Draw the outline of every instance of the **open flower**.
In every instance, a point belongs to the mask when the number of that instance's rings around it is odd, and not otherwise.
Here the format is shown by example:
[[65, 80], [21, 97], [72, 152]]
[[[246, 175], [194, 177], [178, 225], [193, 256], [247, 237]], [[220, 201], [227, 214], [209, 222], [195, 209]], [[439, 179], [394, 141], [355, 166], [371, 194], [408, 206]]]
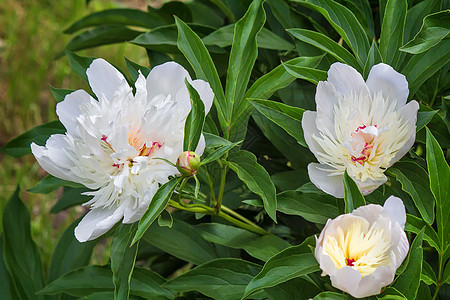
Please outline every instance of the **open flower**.
[[317, 112], [307, 111], [303, 114], [302, 125], [306, 142], [309, 147], [319, 162], [309, 164], [308, 171], [312, 183], [325, 192], [339, 198], [344, 197], [343, 176], [345, 169], [356, 183], [364, 195], [368, 194], [387, 181], [384, 171], [406, 154], [413, 144], [415, 139], [417, 113], [419, 106], [415, 100], [406, 103], [409, 92], [406, 78], [388, 65], [382, 63], [374, 66], [371, 70], [366, 83], [358, 72], [350, 66], [340, 63], [335, 63], [329, 68], [327, 81], [318, 83], [315, 99]]
[[[67, 130], [66, 134], [54, 134], [47, 141], [45, 147], [31, 144], [32, 152], [43, 169], [55, 177], [79, 183], [95, 191], [84, 193], [94, 197], [83, 205], [90, 205], [91, 209], [75, 229], [75, 237], [82, 242], [94, 239], [105, 233], [123, 218], [123, 223], [133, 223], [140, 219], [146, 210], [159, 185], [168, 181], [168, 177], [179, 173], [177, 169], [163, 161], [154, 158], [163, 158], [175, 163], [179, 155], [183, 150], [184, 124], [191, 107], [188, 90], [185, 85], [185, 77], [197, 91], [204, 103], [206, 112], [210, 109], [214, 95], [208, 83], [201, 80], [192, 81], [187, 71], [176, 63], [170, 62], [154, 67], [146, 79], [141, 73], [135, 84], [136, 90], [135, 95], [122, 74], [103, 59], [95, 59], [86, 72], [90, 86], [97, 97], [98, 102], [83, 90], [78, 90], [66, 96], [63, 102], [57, 104], [56, 111], [61, 122]], [[204, 152], [205, 143], [202, 135], [196, 151], [200, 155]]]
[[319, 237], [316, 241], [315, 256], [318, 261], [323, 272], [323, 276], [329, 275], [333, 286], [348, 293], [354, 297], [359, 298], [379, 294], [382, 288], [390, 284], [393, 280], [396, 271], [408, 253], [409, 245], [404, 229], [406, 218], [405, 208], [401, 199], [390, 195], [383, 206], [371, 204], [357, 208], [352, 213], [341, 215], [332, 220], [328, 220]]

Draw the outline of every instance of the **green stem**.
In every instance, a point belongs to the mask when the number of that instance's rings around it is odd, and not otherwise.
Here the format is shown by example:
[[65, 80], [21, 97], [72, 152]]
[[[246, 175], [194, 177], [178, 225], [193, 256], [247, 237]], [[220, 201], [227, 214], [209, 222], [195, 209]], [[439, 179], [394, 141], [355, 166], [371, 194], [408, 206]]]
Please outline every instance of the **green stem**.
[[226, 169], [227, 169], [226, 165], [224, 165], [222, 170], [222, 174], [220, 186], [219, 192], [216, 205], [215, 207], [217, 214], [219, 214], [221, 209], [223, 197], [225, 187], [226, 177]]
[[178, 191], [178, 196], [180, 202], [181, 200], [181, 194], [186, 183], [188, 179], [188, 177], [184, 178], [183, 177], [182, 183], [181, 183], [179, 188]]
[[230, 215], [235, 217], [248, 224], [254, 226], [258, 226], [253, 222], [249, 220], [240, 214], [229, 208], [224, 205], [221, 206], [221, 207], [223, 211]]
[[440, 254], [439, 252], [439, 267], [438, 278], [436, 286], [436, 289], [434, 294], [432, 298], [432, 300], [434, 300], [437, 298], [439, 290], [441, 286], [441, 282], [443, 273], [443, 258], [444, 252], [443, 250]]

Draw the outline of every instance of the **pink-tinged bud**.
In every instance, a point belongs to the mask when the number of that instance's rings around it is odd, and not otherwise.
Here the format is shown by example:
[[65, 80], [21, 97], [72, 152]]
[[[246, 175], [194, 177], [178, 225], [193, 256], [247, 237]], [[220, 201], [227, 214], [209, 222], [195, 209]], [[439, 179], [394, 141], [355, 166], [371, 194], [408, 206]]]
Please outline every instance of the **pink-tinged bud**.
[[178, 170], [182, 175], [184, 177], [189, 177], [197, 174], [197, 172], [200, 166], [200, 158], [195, 152], [191, 151], [186, 151], [182, 153], [181, 153], [177, 160], [177, 161], [176, 165]]

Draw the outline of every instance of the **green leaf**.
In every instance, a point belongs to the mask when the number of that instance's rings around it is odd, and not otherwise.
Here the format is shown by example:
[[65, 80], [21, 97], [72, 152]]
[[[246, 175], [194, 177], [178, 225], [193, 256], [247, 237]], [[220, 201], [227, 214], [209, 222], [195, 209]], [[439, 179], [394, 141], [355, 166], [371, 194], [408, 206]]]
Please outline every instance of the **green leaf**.
[[427, 241], [434, 248], [439, 251], [441, 248], [441, 243], [437, 234], [433, 227], [428, 224], [423, 220], [422, 219], [412, 215], [408, 214], [407, 215], [407, 221], [405, 226], [405, 230], [417, 234], [425, 227], [425, 229], [423, 239]]
[[346, 213], [350, 213], [358, 207], [366, 205], [366, 202], [354, 180], [348, 175], [347, 171], [345, 171], [343, 180], [344, 184], [344, 193], [345, 211]]
[[137, 223], [131, 224], [125, 224], [121, 223], [117, 228], [114, 235], [111, 246], [111, 269], [113, 273], [113, 281], [115, 288], [114, 295], [114, 299], [128, 299], [130, 291], [130, 282], [135, 263], [139, 243], [136, 243], [131, 247], [131, 241], [137, 229]]
[[399, 61], [401, 53], [398, 50], [403, 43], [403, 38], [407, 9], [408, 5], [406, 0], [388, 0], [384, 11], [384, 15], [382, 23], [380, 38], [380, 51], [383, 62], [387, 63], [395, 68]]
[[145, 241], [158, 248], [182, 260], [198, 265], [209, 261], [218, 258], [218, 256], [213, 245], [202, 238], [193, 226], [175, 218], [173, 223], [172, 228], [158, 226], [158, 224], [154, 223], [145, 234], [143, 237]]
[[332, 56], [339, 61], [350, 65], [356, 69], [360, 72], [362, 69], [363, 65], [357, 61], [355, 57], [346, 49], [342, 46], [324, 34], [315, 31], [304, 29], [296, 28], [294, 29], [287, 29], [287, 32], [296, 38], [302, 41], [312, 45], [324, 51]]
[[392, 286], [404, 295], [408, 299], [416, 299], [416, 295], [419, 287], [420, 281], [420, 276], [422, 269], [423, 254], [422, 243], [424, 231], [423, 229], [416, 237], [411, 245], [408, 256], [407, 260], [408, 264], [405, 270], [401, 275], [397, 277]]
[[199, 36], [181, 20], [175, 17], [176, 25], [178, 29], [178, 34], [177, 45], [179, 49], [190, 63], [196, 74], [197, 78], [207, 81], [210, 85], [215, 95], [214, 100], [215, 107], [217, 111], [220, 124], [222, 128], [225, 128], [225, 121], [227, 118], [227, 105], [225, 101], [225, 97], [221, 82], [215, 66], [205, 46]]
[[63, 194], [56, 204], [54, 205], [50, 211], [50, 213], [57, 213], [73, 206], [78, 205], [79, 205], [90, 200], [90, 196], [83, 195], [81, 194], [87, 191], [87, 189], [85, 188], [74, 188], [66, 187], [64, 188], [64, 192]]
[[166, 210], [165, 210], [159, 215], [158, 220], [158, 225], [161, 227], [167, 227], [171, 228], [173, 224], [173, 218], [171, 214]]
[[117, 24], [128, 25], [147, 28], [152, 28], [160, 26], [166, 23], [161, 19], [157, 13], [151, 12], [145, 12], [140, 10], [132, 9], [108, 9], [110, 10], [105, 10], [91, 14], [77, 21], [64, 31], [64, 33], [73, 33], [78, 30], [93, 26], [108, 24]]
[[315, 69], [306, 67], [291, 66], [291, 65], [284, 64], [284, 66], [289, 73], [297, 78], [309, 81], [314, 84], [316, 84], [316, 86], [319, 81], [325, 81], [327, 78], [327, 72], [325, 71]]
[[363, 74], [364, 78], [367, 78], [370, 71], [373, 66], [381, 62], [382, 61], [380, 52], [379, 51], [376, 41], [372, 41], [372, 44], [368, 54], [368, 56], [364, 66]]
[[177, 33], [176, 29], [174, 25], [168, 25], [166, 26], [161, 26], [141, 34], [135, 37], [130, 43], [142, 46], [148, 49], [165, 53], [178, 53], [177, 42]]
[[131, 76], [132, 81], [135, 83], [139, 76], [139, 70], [146, 79], [147, 77], [150, 72], [150, 68], [143, 66], [140, 65], [131, 61], [126, 58], [125, 57], [126, 65]]
[[64, 134], [66, 130], [62, 124], [58, 121], [51, 121], [51, 122], [41, 125], [35, 127], [27, 131], [9, 142], [4, 146], [1, 149], [2, 152], [13, 157], [19, 157], [23, 156], [27, 154], [31, 154], [31, 150], [30, 146], [32, 142], [36, 143], [38, 145], [44, 145], [48, 138], [53, 134]]
[[47, 175], [47, 176], [37, 183], [35, 186], [28, 190], [28, 192], [34, 193], [47, 194], [59, 188], [59, 187], [66, 186], [74, 188], [83, 188], [85, 187], [81, 184], [76, 183], [58, 178], [51, 175]]
[[66, 45], [65, 49], [72, 51], [77, 51], [81, 50], [109, 44], [120, 43], [132, 40], [142, 33], [128, 28], [128, 27], [121, 25], [103, 25], [93, 29], [85, 31], [73, 37], [71, 41]]
[[278, 299], [301, 300], [311, 299], [316, 295], [322, 290], [312, 282], [307, 276], [303, 278], [295, 278], [270, 288], [265, 288], [264, 291], [269, 295], [269, 299]]
[[295, 0], [293, 1], [317, 11], [324, 16], [327, 20], [340, 35], [346, 43], [352, 50], [355, 55], [358, 62], [362, 67], [365, 61], [366, 61], [369, 50], [369, 45], [367, 35], [359, 22], [352, 12], [344, 6], [334, 1], [322, 0]]
[[232, 143], [226, 146], [221, 147], [215, 150], [214, 151], [212, 154], [203, 159], [202, 158], [201, 165], [204, 165], [216, 160], [220, 158], [230, 150], [239, 144], [243, 142], [241, 141], [233, 143]]
[[348, 299], [347, 295], [342, 294], [334, 292], [323, 292], [312, 298], [315, 300], [348, 300]]
[[250, 190], [261, 197], [263, 201], [265, 210], [272, 219], [276, 222], [276, 209], [277, 203], [275, 186], [273, 184], [268, 173], [261, 165], [257, 163], [257, 159], [253, 153], [242, 150], [241, 151], [230, 154], [228, 158], [227, 164], [247, 186]]
[[260, 265], [242, 260], [230, 258], [223, 258], [214, 260], [201, 265], [167, 282], [164, 287], [180, 292], [184, 292], [196, 290], [209, 297], [216, 299], [221, 299], [228, 300], [241, 298], [247, 285], [252, 279], [261, 269]]
[[394, 288], [392, 287], [387, 287], [381, 294], [376, 296], [377, 299], [384, 300], [403, 300], [407, 299], [403, 294]]
[[293, 137], [302, 145], [306, 147], [306, 143], [304, 139], [303, 132], [301, 124], [303, 113], [306, 110], [299, 108], [290, 106], [282, 103], [266, 100], [253, 99], [249, 99], [250, 103], [261, 113], [269, 119], [284, 129], [287, 133]]
[[230, 7], [221, 0], [210, 0], [210, 2], [217, 6], [224, 14], [229, 20], [230, 22], [235, 23], [236, 21], [233, 13]]
[[79, 56], [72, 52], [67, 50], [64, 51], [64, 52], [68, 59], [71, 67], [74, 72], [87, 82], [88, 80], [86, 73], [87, 68], [88, 68], [95, 58], [93, 57], [87, 57]]
[[[254, 64], [258, 55], [258, 50], [256, 37], [264, 25], [266, 18], [263, 6], [263, 0], [254, 0], [250, 5], [244, 16], [235, 25], [233, 41], [230, 55], [227, 75], [225, 92], [227, 104], [226, 105], [227, 111], [226, 116], [228, 116], [227, 120], [229, 124], [238, 119], [241, 112], [245, 111], [249, 104], [244, 100], [244, 96]], [[225, 130], [225, 137], [230, 137], [231, 126]], [[238, 126], [241, 124], [236, 124], [233, 126]]]
[[423, 127], [424, 127], [431, 121], [433, 117], [438, 111], [439, 110], [433, 110], [431, 111], [419, 111], [417, 117], [416, 132], [420, 131]]
[[389, 169], [389, 173], [392, 173], [395, 177], [402, 185], [402, 189], [410, 195], [424, 220], [429, 224], [433, 224], [434, 220], [434, 209], [435, 203], [429, 187], [430, 185], [426, 171], [419, 165], [413, 162], [397, 162], [394, 166]]
[[194, 151], [197, 147], [200, 138], [204, 123], [205, 119], [205, 109], [204, 104], [199, 95], [197, 91], [192, 86], [185, 78], [185, 83], [187, 88], [189, 92], [191, 104], [191, 109], [186, 119], [185, 124], [184, 134], [183, 151]]
[[206, 145], [206, 147], [212, 148], [219, 147], [228, 146], [232, 144], [231, 142], [217, 135], [210, 133], [205, 132], [204, 134]]
[[150, 226], [156, 219], [166, 207], [168, 203], [173, 192], [178, 184], [181, 180], [181, 177], [175, 177], [170, 180], [163, 185], [159, 187], [158, 191], [155, 194], [150, 202], [149, 206], [147, 210], [139, 221], [138, 228], [131, 244], [133, 245], [135, 242], [141, 238]]
[[30, 229], [30, 215], [27, 208], [19, 198], [19, 189], [18, 187], [4, 208], [3, 213], [3, 236], [4, 240], [3, 247], [3, 259], [11, 279], [14, 285], [16, 294], [22, 299], [43, 299], [43, 297], [34, 294], [44, 286], [44, 279], [41, 261], [41, 257], [38, 248], [32, 239]]
[[444, 157], [443, 152], [439, 144], [427, 127], [426, 146], [426, 157], [427, 161], [431, 192], [436, 200], [437, 207], [436, 205], [437, 224], [438, 232], [442, 242], [441, 246], [445, 246], [444, 242], [449, 240], [450, 230], [450, 226], [448, 209], [450, 206], [450, 189], [449, 184], [450, 172], [450, 168]]
[[317, 262], [309, 247], [313, 244], [314, 238], [309, 238], [299, 245], [290, 247], [277, 254], [267, 261], [262, 270], [258, 275], [256, 275], [248, 285], [245, 290], [244, 298], [261, 289], [275, 286], [288, 280], [312, 273], [320, 270]]
[[4, 261], [3, 254], [4, 242], [3, 237], [0, 237], [0, 291], [2, 292], [2, 296], [6, 300], [13, 300], [18, 298], [18, 296], [15, 292], [14, 287], [5, 264]]
[[75, 239], [74, 230], [82, 218], [79, 218], [68, 227], [65, 230], [58, 242], [52, 255], [49, 271], [48, 279], [50, 282], [56, 279], [60, 276], [74, 269], [88, 265], [89, 263], [92, 252], [99, 239], [94, 240], [81, 243]]
[[50, 86], [50, 90], [53, 96], [57, 102], [60, 102], [64, 100], [65, 96], [66, 96], [71, 93], [75, 91], [76, 90], [68, 89], [63, 89], [55, 88], [52, 86]]
[[421, 53], [435, 46], [445, 38], [449, 36], [450, 32], [450, 11], [446, 10], [429, 15], [424, 18], [422, 26], [420, 30], [416, 35], [413, 40], [410, 41], [405, 45], [400, 48], [400, 51], [407, 52], [412, 54], [416, 54]]
[[290, 246], [289, 243], [274, 235], [261, 236], [240, 228], [218, 223], [203, 223], [194, 227], [205, 240], [228, 247], [236, 249], [243, 249], [254, 257], [266, 261], [271, 257]]
[[435, 273], [431, 266], [424, 260], [423, 262], [421, 276], [421, 280], [425, 282], [428, 285], [432, 285], [432, 284], [436, 285], [438, 281]]

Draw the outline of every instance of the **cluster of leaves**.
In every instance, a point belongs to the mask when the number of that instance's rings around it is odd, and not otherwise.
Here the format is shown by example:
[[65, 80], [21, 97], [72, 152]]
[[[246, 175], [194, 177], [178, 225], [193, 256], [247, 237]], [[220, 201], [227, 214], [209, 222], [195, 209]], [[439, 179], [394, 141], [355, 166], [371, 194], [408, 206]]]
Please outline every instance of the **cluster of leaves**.
[[[448, 297], [450, 280], [449, 245], [450, 170], [445, 155], [450, 147], [450, 127], [449, 104], [450, 19], [449, 2], [440, 0], [382, 0], [378, 1], [318, 0], [254, 0], [213, 0], [167, 3], [159, 9], [149, 7], [147, 11], [116, 9], [95, 13], [80, 20], [65, 31], [70, 34], [80, 31], [66, 47], [66, 53], [74, 72], [86, 79], [85, 71], [94, 58], [78, 56], [74, 51], [112, 43], [127, 42], [146, 48], [150, 67], [173, 60], [181, 64], [193, 75], [210, 83], [215, 95], [213, 109], [206, 118], [195, 90], [189, 87], [193, 108], [186, 124], [185, 150], [195, 149], [201, 131], [205, 133], [207, 146], [195, 185], [176, 177], [161, 186], [139, 224], [119, 224], [104, 236], [112, 235], [111, 260], [108, 266], [89, 265], [90, 255], [99, 240], [79, 244], [72, 235], [78, 219], [65, 232], [56, 246], [50, 267], [45, 276], [41, 266], [39, 251], [30, 236], [29, 212], [15, 192], [3, 213], [3, 232], [0, 243], [0, 289], [4, 299], [71, 299], [76, 296], [85, 299], [162, 299], [211, 297], [218, 299], [345, 299], [349, 297], [331, 286], [328, 277], [320, 277], [320, 270], [312, 252], [315, 242], [314, 237], [328, 220], [367, 203], [383, 204], [388, 196], [395, 195], [403, 200], [408, 211], [406, 229], [413, 239], [408, 257], [397, 272], [396, 280], [377, 299], [431, 299]], [[301, 127], [302, 112], [315, 109], [314, 95], [316, 82], [327, 79], [326, 70], [336, 60], [351, 65], [366, 78], [371, 67], [380, 62], [388, 63], [407, 77], [411, 98], [420, 102], [415, 146], [404, 158], [387, 171], [389, 182], [364, 198], [350, 177], [345, 177], [345, 200], [337, 199], [318, 190], [310, 182], [305, 166], [316, 160], [306, 146]], [[64, 193], [49, 213], [56, 213], [86, 201], [85, 187], [48, 176], [29, 191], [45, 194], [64, 185]], [[16, 157], [29, 154], [31, 141], [42, 146], [51, 134], [64, 133], [65, 129], [59, 121], [53, 121], [30, 130], [8, 143], [1, 151]], [[135, 82], [139, 70], [146, 76], [150, 69], [127, 60], [129, 83]], [[51, 88], [57, 102], [73, 90]]]

